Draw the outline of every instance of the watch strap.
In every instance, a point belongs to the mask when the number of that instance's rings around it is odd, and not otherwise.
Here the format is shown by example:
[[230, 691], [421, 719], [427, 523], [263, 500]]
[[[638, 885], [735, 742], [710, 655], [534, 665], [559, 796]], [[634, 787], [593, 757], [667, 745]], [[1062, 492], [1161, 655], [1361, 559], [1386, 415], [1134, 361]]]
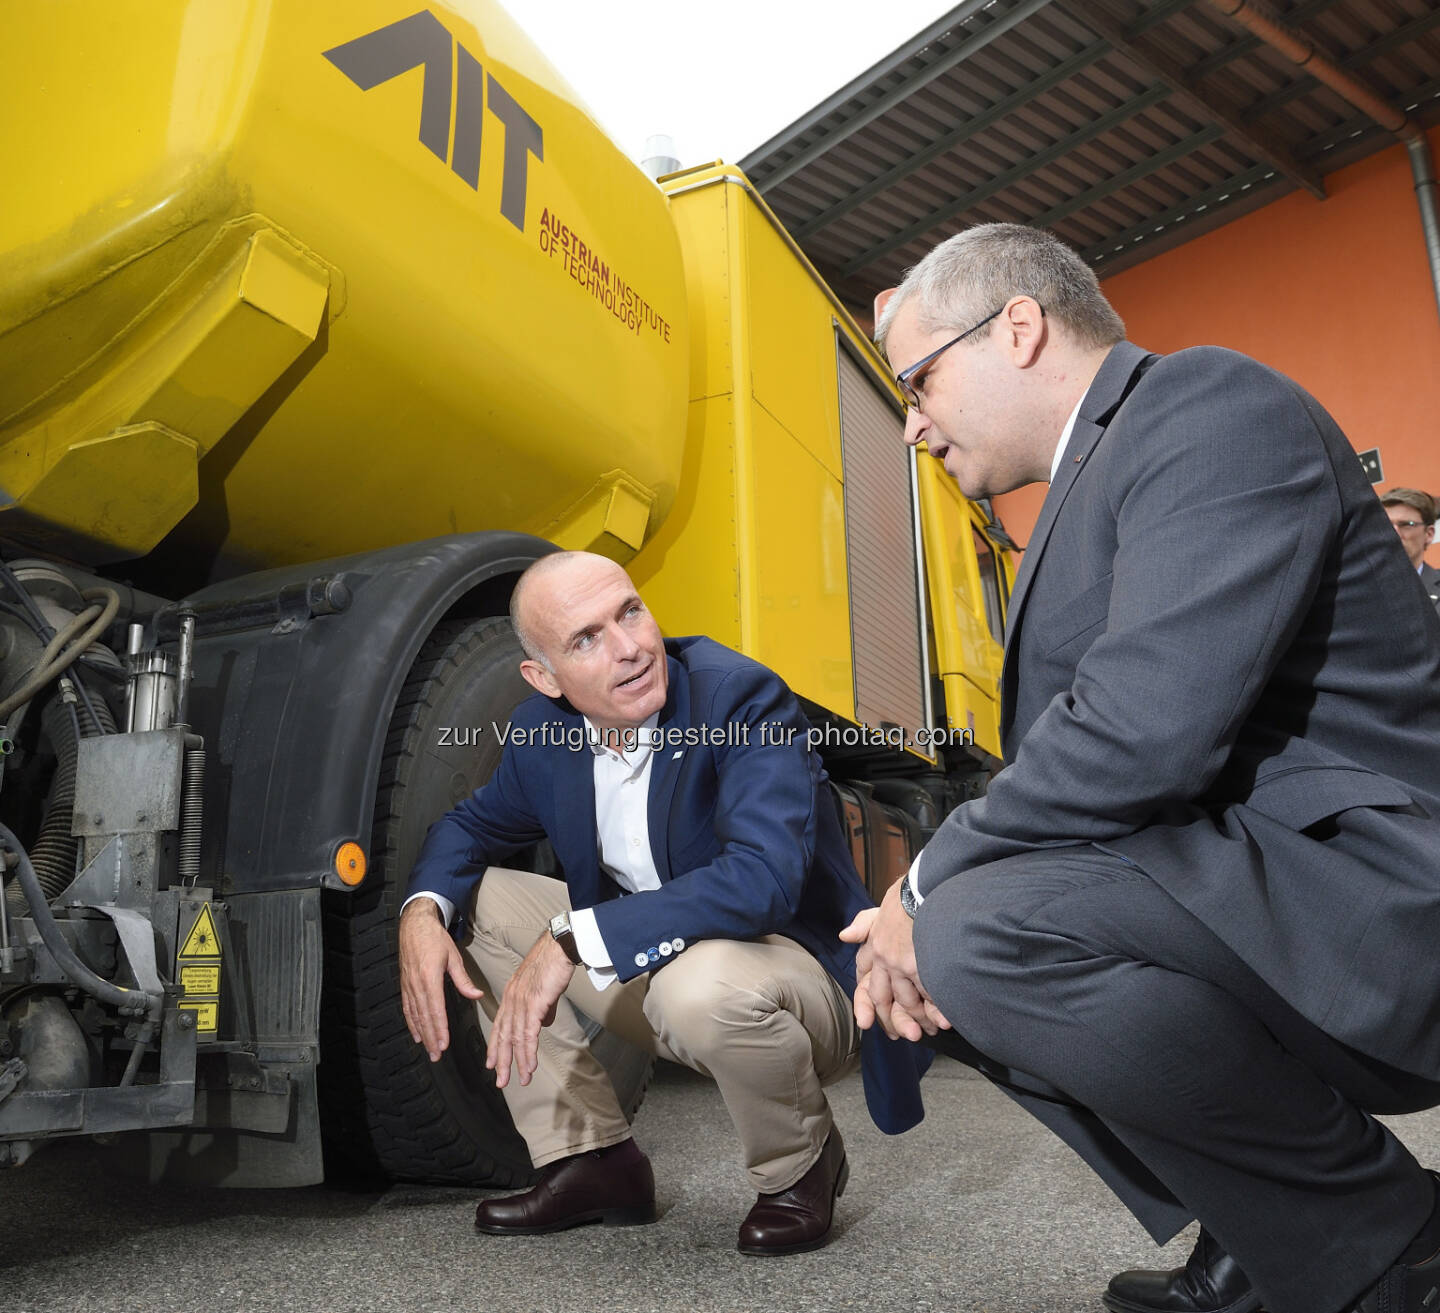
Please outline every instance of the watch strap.
[[551, 918], [548, 928], [551, 936], [564, 952], [568, 960], [574, 965], [579, 966], [583, 965], [568, 914], [563, 912]]

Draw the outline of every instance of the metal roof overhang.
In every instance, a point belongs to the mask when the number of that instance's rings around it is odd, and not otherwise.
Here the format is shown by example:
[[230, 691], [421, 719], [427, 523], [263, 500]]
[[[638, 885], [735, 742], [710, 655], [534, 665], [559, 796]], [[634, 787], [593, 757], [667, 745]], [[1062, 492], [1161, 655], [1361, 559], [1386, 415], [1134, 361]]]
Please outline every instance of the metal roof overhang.
[[[1326, 175], [1397, 140], [1329, 88], [1223, 16], [1208, 0], [967, 0], [742, 160], [741, 165], [811, 259], [849, 305], [866, 314], [876, 292], [892, 285], [939, 240], [968, 225], [999, 220], [1045, 227], [1077, 249], [1102, 277], [1191, 239], [1301, 187], [1323, 198]], [[1270, 7], [1318, 49], [1420, 125], [1440, 122], [1440, 5], [1434, 0], [1289, 0]]]

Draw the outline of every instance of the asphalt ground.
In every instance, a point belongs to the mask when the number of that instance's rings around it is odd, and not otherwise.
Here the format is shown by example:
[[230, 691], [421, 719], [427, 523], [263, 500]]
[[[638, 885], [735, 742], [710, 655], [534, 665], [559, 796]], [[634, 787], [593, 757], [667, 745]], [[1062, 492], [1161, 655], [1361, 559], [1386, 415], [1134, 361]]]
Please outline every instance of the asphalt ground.
[[[400, 1185], [384, 1191], [349, 1192], [331, 1188], [240, 1192], [143, 1185], [105, 1175], [96, 1151], [82, 1143], [58, 1144], [0, 1175], [0, 1309], [5, 1313], [136, 1313], [137, 1309], [246, 1313], [271, 1310], [472, 1313], [503, 1309], [529, 1313], [759, 1313], [828, 1313], [832, 1310], [955, 1310], [991, 1313], [1095, 1313], [1108, 1275], [1125, 1267], [1178, 1265], [1193, 1243], [1190, 1231], [1159, 1251], [1080, 1162], [988, 1083], [945, 1059], [926, 1078], [927, 1120], [902, 1138], [883, 1137], [867, 1120], [858, 1076], [835, 1087], [832, 1096], [849, 1151], [852, 1178], [837, 1212], [837, 1237], [825, 1250], [782, 1258], [747, 1258], [734, 1250], [737, 1227], [751, 1201], [724, 1106], [712, 1084], [678, 1067], [662, 1067], [636, 1119], [636, 1136], [656, 1167], [661, 1217], [656, 1225], [636, 1228], [588, 1227], [550, 1237], [477, 1236], [471, 1218], [481, 1191]], [[1440, 1164], [1439, 1111], [1391, 1120], [1400, 1137], [1427, 1163]]]

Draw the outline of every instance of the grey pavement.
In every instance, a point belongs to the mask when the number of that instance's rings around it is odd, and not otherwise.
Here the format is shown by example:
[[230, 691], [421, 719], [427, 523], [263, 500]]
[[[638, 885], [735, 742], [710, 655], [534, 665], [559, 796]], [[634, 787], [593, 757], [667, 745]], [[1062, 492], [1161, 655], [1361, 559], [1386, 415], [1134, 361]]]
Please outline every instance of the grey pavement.
[[[78, 1143], [50, 1147], [21, 1168], [0, 1172], [0, 1311], [13, 1313], [179, 1310], [232, 1313], [300, 1308], [306, 1311], [592, 1313], [732, 1313], [882, 1309], [983, 1313], [1098, 1313], [1098, 1294], [1111, 1272], [1130, 1266], [1170, 1266], [1182, 1261], [1193, 1239], [1188, 1232], [1159, 1251], [1070, 1152], [984, 1081], [942, 1058], [925, 1082], [928, 1120], [904, 1137], [884, 1137], [867, 1122], [858, 1076], [837, 1085], [832, 1095], [850, 1154], [851, 1182], [838, 1210], [838, 1236], [826, 1250], [778, 1259], [747, 1258], [734, 1251], [735, 1231], [751, 1201], [723, 1104], [711, 1083], [678, 1068], [662, 1067], [636, 1120], [636, 1136], [655, 1164], [662, 1217], [655, 1226], [621, 1229], [589, 1227], [551, 1237], [478, 1237], [470, 1222], [480, 1191], [407, 1185], [368, 1193], [328, 1188], [235, 1192], [144, 1185], [107, 1176], [90, 1146]], [[1439, 1111], [1391, 1120], [1403, 1140], [1427, 1163], [1440, 1163]]]

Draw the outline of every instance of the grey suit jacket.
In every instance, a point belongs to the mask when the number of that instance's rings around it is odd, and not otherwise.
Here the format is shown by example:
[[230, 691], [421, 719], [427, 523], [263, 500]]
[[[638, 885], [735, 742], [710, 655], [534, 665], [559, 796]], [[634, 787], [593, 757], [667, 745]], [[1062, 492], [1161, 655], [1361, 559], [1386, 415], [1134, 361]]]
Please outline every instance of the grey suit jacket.
[[1285, 377], [1235, 352], [1201, 347], [1161, 358], [1122, 342], [1108, 356], [1087, 395], [1016, 579], [1004, 653], [1002, 730], [1007, 765], [984, 796], [954, 811], [925, 849], [917, 879], [922, 895], [969, 869], [1041, 848], [1092, 842], [1135, 863], [1210, 927], [1298, 1010], [1344, 1042], [1410, 1071], [1440, 1077], [1440, 769], [1440, 616], [1415, 604], [1415, 579], [1343, 433], [1313, 399]]
[[1438, 614], [1440, 614], [1440, 569], [1423, 562], [1419, 574], [1420, 580]]

